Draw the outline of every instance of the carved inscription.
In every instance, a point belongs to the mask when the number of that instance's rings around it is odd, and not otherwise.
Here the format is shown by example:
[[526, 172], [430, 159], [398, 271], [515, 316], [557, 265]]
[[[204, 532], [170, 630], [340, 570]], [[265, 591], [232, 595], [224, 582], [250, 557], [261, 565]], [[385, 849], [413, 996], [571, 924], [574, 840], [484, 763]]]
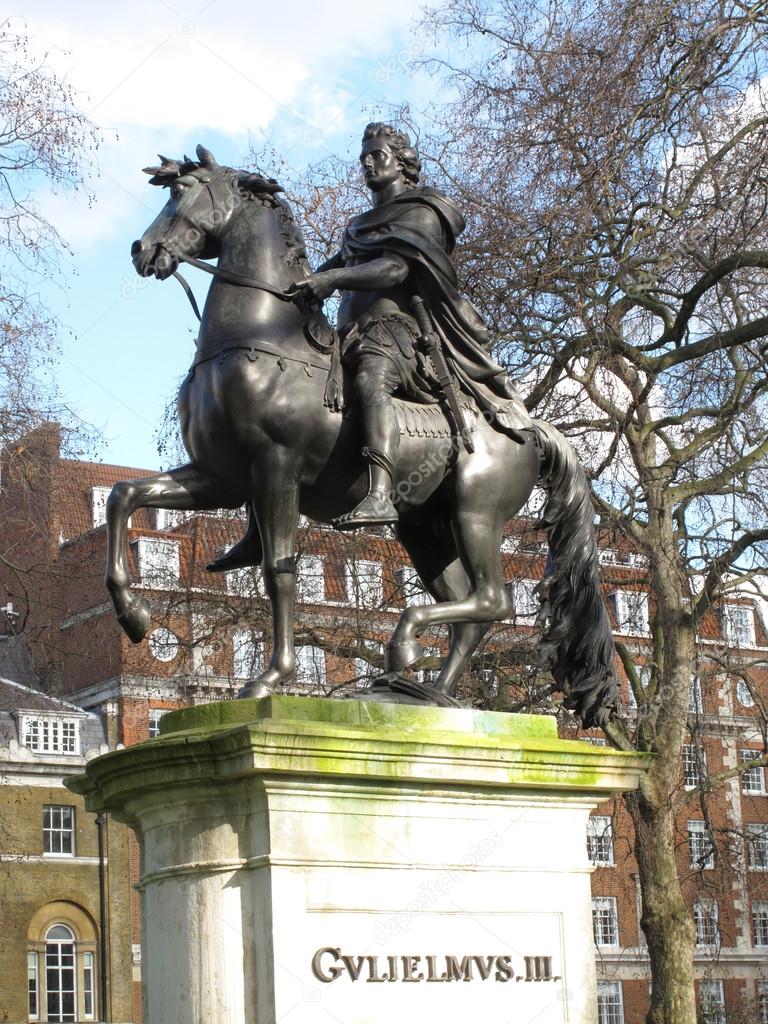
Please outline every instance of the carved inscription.
[[454, 956], [448, 955], [350, 955], [343, 953], [340, 947], [322, 947], [315, 952], [311, 965], [314, 976], [323, 983], [331, 983], [345, 977], [353, 982], [380, 983], [392, 982], [411, 983], [431, 983], [489, 981], [500, 983], [515, 982], [552, 982], [560, 980], [560, 976], [552, 974], [552, 957], [537, 955], [518, 957], [511, 954]]

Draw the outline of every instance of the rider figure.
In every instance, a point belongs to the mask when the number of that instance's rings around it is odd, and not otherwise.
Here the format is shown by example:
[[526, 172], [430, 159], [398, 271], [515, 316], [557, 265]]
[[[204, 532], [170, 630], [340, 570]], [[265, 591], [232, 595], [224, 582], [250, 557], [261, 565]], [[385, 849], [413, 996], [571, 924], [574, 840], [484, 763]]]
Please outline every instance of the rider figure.
[[312, 302], [323, 301], [336, 290], [342, 291], [338, 322], [342, 345], [342, 363], [352, 375], [354, 401], [365, 441], [362, 452], [369, 466], [369, 492], [355, 509], [334, 521], [338, 529], [397, 522], [399, 516], [392, 499], [399, 432], [392, 394], [423, 403], [435, 404], [441, 397], [434, 373], [419, 348], [420, 331], [412, 313], [412, 299], [417, 295], [423, 298], [439, 338], [449, 367], [460, 389], [470, 394], [492, 424], [522, 442], [521, 431], [530, 427], [529, 417], [502, 367], [493, 362], [484, 350], [488, 343], [486, 328], [473, 306], [459, 295], [449, 255], [465, 221], [450, 199], [436, 190], [419, 186], [420, 159], [408, 136], [383, 123], [371, 123], [365, 129], [360, 160], [373, 200], [372, 209], [350, 220], [340, 251], [310, 276], [297, 280], [292, 287]]

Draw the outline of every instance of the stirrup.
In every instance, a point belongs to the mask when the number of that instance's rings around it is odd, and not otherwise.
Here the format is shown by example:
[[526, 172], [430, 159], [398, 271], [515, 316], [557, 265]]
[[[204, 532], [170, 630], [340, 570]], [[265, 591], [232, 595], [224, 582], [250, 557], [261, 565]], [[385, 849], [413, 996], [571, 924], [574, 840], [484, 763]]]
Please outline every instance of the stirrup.
[[367, 494], [355, 509], [332, 520], [332, 525], [338, 530], [343, 531], [356, 529], [365, 526], [393, 524], [399, 522], [399, 515], [389, 495], [385, 492], [372, 491]]

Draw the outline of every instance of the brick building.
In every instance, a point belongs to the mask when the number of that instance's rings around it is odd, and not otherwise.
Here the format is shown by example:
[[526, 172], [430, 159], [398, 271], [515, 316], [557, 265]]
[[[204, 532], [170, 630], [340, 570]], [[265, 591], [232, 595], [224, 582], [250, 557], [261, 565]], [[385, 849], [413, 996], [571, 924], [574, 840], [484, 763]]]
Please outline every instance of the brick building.
[[[29, 438], [25, 455], [4, 471], [0, 507], [10, 553], [0, 571], [0, 604], [11, 605], [30, 642], [35, 669], [47, 689], [102, 717], [110, 743], [137, 743], [155, 734], [164, 711], [187, 704], [231, 697], [269, 655], [268, 609], [257, 569], [212, 577], [204, 565], [242, 534], [242, 517], [139, 511], [130, 524], [131, 577], [150, 600], [153, 618], [147, 642], [134, 647], [117, 626], [103, 583], [105, 555], [104, 506], [109, 489], [118, 480], [144, 475], [147, 471], [61, 459], [57, 429], [50, 425]], [[697, 932], [696, 972], [699, 997], [710, 1024], [768, 1021], [768, 802], [764, 768], [756, 767], [709, 792], [699, 781], [765, 752], [766, 713], [763, 661], [768, 645], [763, 605], [754, 593], [742, 592], [701, 622], [698, 671], [691, 681], [687, 743], [680, 776], [679, 867]], [[386, 530], [343, 535], [304, 523], [300, 528], [297, 570], [297, 691], [328, 694], [360, 686], [382, 667], [382, 646], [406, 603], [427, 601], [401, 548]], [[619, 801], [594, 816], [587, 841], [593, 865], [595, 946], [599, 975], [600, 1024], [640, 1024], [647, 1008], [649, 968], [639, 921], [639, 896], [631, 824]], [[521, 710], [546, 703], [546, 685], [533, 668], [534, 583], [543, 575], [545, 551], [540, 534], [518, 526], [504, 541], [503, 556], [514, 611], [509, 620], [490, 631], [465, 678], [461, 697], [499, 710]], [[649, 671], [649, 596], [643, 585], [644, 559], [604, 536], [601, 547], [605, 590], [615, 629], [634, 662], [640, 689]], [[424, 637], [428, 655], [418, 671], [428, 681], [444, 645], [444, 633]], [[638, 714], [636, 694], [619, 665], [623, 704], [630, 724]], [[134, 942], [138, 942], [138, 907], [131, 896]], [[577, 731], [568, 716], [560, 715], [564, 734]], [[133, 881], [138, 877], [136, 850], [132, 847]]]
[[[107, 1021], [124, 1024], [133, 1021], [132, 946], [129, 894], [128, 829], [109, 818], [86, 813], [82, 800], [63, 788], [66, 777], [82, 772], [87, 759], [108, 750], [101, 717], [0, 675], [0, 917], [3, 926], [0, 941], [0, 1019], [11, 1024], [24, 1024], [28, 1021]], [[6, 671], [4, 640], [0, 637], [0, 668]]]

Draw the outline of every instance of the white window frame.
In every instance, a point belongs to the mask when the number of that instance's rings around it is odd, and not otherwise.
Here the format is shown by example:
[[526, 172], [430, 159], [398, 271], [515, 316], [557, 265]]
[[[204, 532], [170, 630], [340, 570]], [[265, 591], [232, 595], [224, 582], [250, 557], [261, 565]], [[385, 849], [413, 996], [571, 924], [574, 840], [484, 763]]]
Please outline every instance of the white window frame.
[[[442, 663], [436, 667], [429, 669], [419, 668], [414, 673], [415, 680], [423, 685], [427, 685], [435, 683], [442, 669]], [[423, 657], [440, 658], [441, 652], [438, 647], [425, 646], [423, 650]]]
[[751, 907], [752, 929], [752, 935], [753, 945], [757, 948], [768, 948], [768, 900], [753, 900]]
[[[741, 790], [744, 795], [766, 795], [765, 774], [765, 766], [756, 766], [743, 772], [741, 776]], [[765, 756], [764, 752], [752, 749], [740, 749], [739, 758], [741, 763], [746, 763], [753, 760], [758, 760]]]
[[[93, 952], [85, 950], [82, 954], [82, 967], [83, 989], [82, 993], [83, 1011], [83, 1020], [89, 1021], [95, 1020], [96, 993], [95, 988], [95, 957]], [[87, 1007], [90, 999], [90, 1009]]]
[[346, 561], [344, 566], [345, 588], [348, 603], [354, 607], [363, 608], [379, 608], [383, 602], [383, 584], [382, 565], [380, 561], [361, 559]]
[[[80, 960], [76, 938], [70, 927], [61, 923], [51, 925], [46, 934], [44, 954], [45, 962], [46, 1000], [50, 999], [51, 991], [48, 986], [51, 974], [58, 974], [60, 980], [58, 990], [60, 998], [66, 993], [71, 992], [74, 1012], [72, 1020], [76, 1021], [80, 1018], [79, 1009], [78, 977], [80, 965]], [[62, 976], [63, 971], [72, 971], [72, 989], [64, 989]], [[51, 938], [50, 933], [56, 928], [60, 928], [69, 932], [69, 938]], [[62, 962], [64, 955], [72, 957], [72, 963], [71, 968]], [[71, 953], [64, 954], [62, 947], [71, 946]], [[53, 956], [57, 957], [54, 961], [50, 960]], [[56, 954], [51, 950], [58, 949]]]
[[81, 754], [80, 718], [64, 715], [41, 712], [21, 712], [19, 716], [19, 733], [21, 745], [39, 754], [52, 754], [76, 757]]
[[613, 835], [612, 819], [608, 816], [598, 815], [590, 815], [587, 826], [587, 845], [589, 861], [594, 866], [614, 866]]
[[[43, 856], [47, 858], [72, 858], [76, 856], [76, 809], [74, 805], [46, 804], [43, 807], [42, 836]], [[46, 849], [46, 845], [52, 847], [59, 846], [63, 849]], [[69, 849], [62, 848], [69, 845]]]
[[326, 653], [322, 648], [312, 645], [301, 645], [296, 647], [296, 681], [299, 685], [308, 686], [324, 686], [326, 682]]
[[694, 902], [693, 911], [696, 934], [695, 945], [700, 948], [709, 948], [718, 947], [720, 942], [719, 931], [719, 909], [716, 899], [698, 897]]
[[701, 1009], [701, 1024], [726, 1024], [724, 990], [723, 981], [719, 979], [702, 979], [699, 983], [699, 993]]
[[[595, 945], [601, 948], [617, 948], [619, 944], [619, 929], [617, 905], [616, 897], [596, 896], [592, 898], [593, 934]], [[599, 941], [604, 937], [608, 941]]]
[[[40, 983], [39, 954], [35, 951], [28, 951], [27, 956], [27, 1004], [28, 1020], [37, 1022], [40, 1018]], [[32, 1005], [32, 998], [34, 994], [34, 1009]]]
[[726, 603], [721, 608], [721, 627], [724, 642], [730, 647], [745, 648], [752, 648], [756, 646], [755, 625], [755, 612], [754, 607], [746, 604]]
[[173, 709], [161, 708], [150, 708], [148, 714], [148, 734], [150, 739], [160, 735], [160, 720]]
[[507, 589], [512, 605], [513, 618], [524, 623], [534, 623], [540, 609], [539, 595], [533, 592], [539, 583], [535, 580], [526, 578], [514, 579], [506, 584]]
[[167, 538], [151, 537], [140, 537], [131, 542], [134, 548], [140, 585], [144, 588], [158, 590], [176, 590], [180, 584], [180, 541]]
[[754, 698], [745, 680], [737, 676], [735, 687], [735, 693], [738, 703], [745, 708], [752, 708], [755, 704]]
[[319, 604], [326, 602], [325, 577], [325, 560], [322, 555], [314, 554], [304, 554], [297, 560], [296, 571], [296, 603]]
[[597, 981], [597, 992], [598, 1024], [624, 1024], [623, 994], [621, 981]]
[[[253, 566], [249, 566], [230, 570], [225, 573], [226, 590], [229, 595], [248, 598], [265, 597], [265, 592], [262, 573], [259, 567]], [[226, 554], [232, 546], [228, 545], [221, 553]]]
[[234, 679], [249, 679], [261, 674], [264, 670], [265, 656], [265, 646], [262, 633], [246, 626], [232, 631], [232, 673]]
[[760, 1024], [768, 1024], [768, 981], [764, 980], [758, 980], [757, 983], [756, 995], [758, 1012], [760, 1016]]
[[688, 820], [687, 827], [691, 868], [698, 870], [709, 870], [715, 868], [715, 850], [713, 840], [704, 820]]
[[649, 618], [648, 595], [645, 591], [629, 590], [615, 590], [611, 596], [614, 604], [614, 611], [618, 632], [624, 635], [645, 636], [649, 635], [650, 629]]
[[[364, 688], [371, 679], [375, 678], [375, 673], [379, 670], [371, 662], [364, 658], [360, 657], [354, 658], [356, 683], [358, 688]], [[362, 646], [380, 655], [384, 654], [384, 646], [382, 642], [363, 639]]]
[[688, 700], [688, 710], [689, 714], [699, 715], [703, 713], [703, 706], [701, 684], [700, 677], [696, 674], [692, 674], [689, 681]]
[[423, 606], [433, 604], [434, 600], [424, 586], [414, 567], [409, 565], [404, 565], [395, 570], [395, 581], [402, 594], [405, 607]]
[[747, 823], [746, 828], [748, 859], [748, 869], [754, 871], [768, 871], [768, 823]]
[[693, 790], [701, 784], [702, 775], [706, 773], [706, 753], [704, 749], [694, 744], [684, 744], [682, 748], [682, 767], [683, 785], [686, 790]]
[[106, 504], [112, 489], [110, 486], [93, 486], [91, 489], [91, 512], [92, 528], [98, 528], [106, 524]]

